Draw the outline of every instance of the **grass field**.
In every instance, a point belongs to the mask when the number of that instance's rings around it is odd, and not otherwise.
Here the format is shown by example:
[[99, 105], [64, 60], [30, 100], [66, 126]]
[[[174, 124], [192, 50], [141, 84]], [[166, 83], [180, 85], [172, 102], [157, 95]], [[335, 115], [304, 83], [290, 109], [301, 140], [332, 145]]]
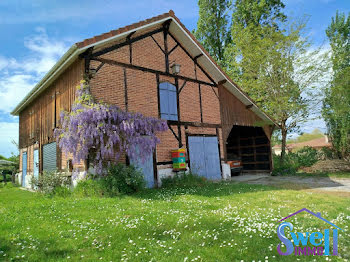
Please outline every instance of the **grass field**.
[[[50, 198], [16, 188], [0, 188], [0, 260], [11, 261], [169, 261], [297, 261], [295, 256], [282, 257], [276, 252], [276, 247], [279, 242], [276, 232], [278, 220], [304, 207], [316, 212], [321, 212], [323, 217], [331, 221], [343, 229], [339, 236], [339, 253], [341, 257], [328, 257], [328, 261], [345, 261], [350, 259], [350, 198], [292, 190], [284, 190], [271, 187], [228, 183], [217, 183], [199, 188], [150, 190], [135, 195], [115, 198]], [[288, 220], [294, 224], [294, 231], [310, 232], [322, 231], [329, 225], [307, 214], [300, 214]], [[297, 257], [302, 261], [324, 261], [326, 257]]]

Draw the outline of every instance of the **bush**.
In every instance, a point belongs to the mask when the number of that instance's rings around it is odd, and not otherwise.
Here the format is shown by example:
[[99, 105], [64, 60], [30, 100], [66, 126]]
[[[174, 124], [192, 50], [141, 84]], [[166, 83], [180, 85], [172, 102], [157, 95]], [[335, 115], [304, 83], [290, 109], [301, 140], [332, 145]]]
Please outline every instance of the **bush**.
[[62, 193], [63, 189], [60, 188], [67, 188], [71, 185], [70, 180], [66, 173], [62, 173], [55, 171], [44, 171], [43, 174], [39, 175], [39, 178], [36, 178], [32, 177], [31, 184], [32, 188], [36, 190], [45, 194], [50, 194], [54, 195], [55, 193], [60, 192]]
[[89, 179], [85, 180], [79, 181], [73, 192], [74, 195], [80, 197], [102, 197], [105, 193], [105, 184], [101, 178], [100, 180], [94, 179]]
[[307, 146], [308, 147], [304, 147], [296, 152], [297, 164], [298, 162], [299, 167], [309, 167], [316, 163], [318, 160], [318, 155], [317, 150], [311, 147]]
[[133, 165], [127, 166], [119, 163], [119, 164], [111, 166], [108, 170], [107, 175], [103, 179], [104, 186], [106, 193], [110, 196], [115, 196], [121, 194], [128, 194], [136, 192], [141, 190], [145, 188], [146, 183], [144, 179], [143, 174], [137, 169]]
[[281, 165], [280, 160], [280, 156], [274, 155], [273, 156], [274, 166], [274, 170], [272, 171], [272, 175], [292, 175], [296, 174], [296, 173], [300, 167], [307, 167], [311, 166], [317, 162], [318, 160], [318, 155], [317, 151], [313, 148], [309, 147], [305, 147], [295, 152], [289, 152], [289, 153], [285, 155], [285, 157], [283, 165]]
[[162, 187], [170, 188], [171, 187], [185, 187], [202, 186], [204, 185], [208, 182], [205, 178], [192, 173], [193, 172], [184, 173], [186, 172], [179, 172], [174, 175], [175, 176], [169, 177], [167, 177], [162, 179]]
[[329, 160], [338, 159], [338, 158], [337, 154], [333, 148], [326, 147], [322, 147], [322, 149], [318, 152], [318, 156], [319, 160]]
[[71, 196], [72, 192], [70, 188], [63, 186], [59, 186], [55, 188], [54, 189], [52, 193], [52, 195], [53, 195], [66, 198], [67, 197]]

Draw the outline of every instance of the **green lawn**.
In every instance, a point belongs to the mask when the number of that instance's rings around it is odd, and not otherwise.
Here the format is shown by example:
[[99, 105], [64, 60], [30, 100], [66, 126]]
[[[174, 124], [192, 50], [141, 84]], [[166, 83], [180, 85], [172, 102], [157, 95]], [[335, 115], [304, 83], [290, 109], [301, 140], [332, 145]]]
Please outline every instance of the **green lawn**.
[[[50, 198], [15, 188], [0, 188], [0, 260], [11, 261], [121, 261], [254, 261], [296, 261], [296, 256], [281, 257], [275, 249], [279, 241], [276, 232], [277, 225], [276, 221], [304, 207], [316, 212], [321, 212], [322, 216], [344, 229], [339, 238], [339, 253], [343, 258], [331, 257], [327, 260], [340, 261], [350, 258], [350, 198], [300, 191], [276, 189], [272, 187], [227, 183], [217, 183], [200, 188], [167, 190], [151, 190], [131, 196], [115, 198]], [[289, 220], [295, 225], [294, 229], [313, 232], [329, 228], [327, 224], [307, 214], [300, 214]], [[321, 257], [298, 257], [303, 261], [322, 261]]]

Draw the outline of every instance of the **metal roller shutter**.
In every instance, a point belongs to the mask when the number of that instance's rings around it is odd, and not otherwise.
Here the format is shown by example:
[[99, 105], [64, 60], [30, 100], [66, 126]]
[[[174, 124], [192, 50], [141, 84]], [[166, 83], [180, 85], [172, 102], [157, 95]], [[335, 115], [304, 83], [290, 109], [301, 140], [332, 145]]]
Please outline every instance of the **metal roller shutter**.
[[53, 171], [57, 169], [57, 161], [56, 146], [56, 142], [52, 142], [54, 143], [47, 144], [43, 146], [43, 171]]

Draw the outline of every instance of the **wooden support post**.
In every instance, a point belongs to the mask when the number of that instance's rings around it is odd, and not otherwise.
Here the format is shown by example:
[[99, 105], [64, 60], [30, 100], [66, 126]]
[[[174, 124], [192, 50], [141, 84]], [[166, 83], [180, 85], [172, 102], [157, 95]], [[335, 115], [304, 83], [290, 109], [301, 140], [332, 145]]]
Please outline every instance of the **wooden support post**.
[[183, 144], [182, 143], [181, 125], [178, 125], [178, 136], [179, 140], [178, 138], [179, 146], [179, 148], [182, 148]]
[[[177, 107], [178, 121], [181, 121], [180, 105], [179, 96], [180, 93], [179, 90], [178, 78], [176, 76], [175, 80], [175, 84], [177, 97]], [[183, 145], [182, 142], [181, 125], [178, 125], [178, 135], [179, 141], [178, 139], [179, 144], [179, 148], [182, 148]]]
[[186, 148], [187, 156], [188, 162], [187, 160], [188, 166], [190, 169], [190, 163], [189, 150], [188, 135], [188, 127], [189, 126], [185, 125], [185, 132]]
[[[202, 103], [201, 88], [200, 83], [198, 83], [198, 87], [199, 97], [200, 110], [201, 122], [203, 122], [203, 116], [202, 107]], [[197, 75], [197, 69], [196, 62], [194, 59], [194, 65], [195, 79], [198, 80]]]
[[220, 142], [220, 135], [219, 130], [220, 129], [216, 128], [216, 134], [218, 142], [218, 149], [219, 155], [220, 167], [221, 175], [223, 175], [222, 169], [221, 158], [221, 152], [220, 147], [221, 149]]
[[128, 113], [128, 99], [127, 84], [127, 74], [125, 66], [123, 69], [124, 77], [124, 97], [125, 105], [125, 109]]
[[85, 74], [88, 75], [89, 75], [90, 71], [90, 63], [92, 55], [93, 47], [89, 47], [91, 48], [88, 48], [85, 52], [81, 54], [81, 57], [85, 59], [84, 70]]
[[168, 44], [168, 33], [169, 25], [168, 23], [163, 25], [164, 29], [163, 33], [164, 41], [164, 47], [165, 63], [165, 68], [166, 73], [169, 73], [169, 61]]
[[203, 119], [202, 104], [202, 99], [201, 90], [201, 86], [202, 85], [198, 84], [199, 96], [200, 110], [200, 115], [202, 124], [203, 123]]
[[131, 37], [136, 31], [132, 32], [126, 37], [126, 39], [129, 43], [129, 63], [132, 64], [132, 46]]
[[159, 74], [156, 74], [157, 89], [157, 93], [158, 107], [158, 116], [160, 120], [161, 116], [160, 103], [160, 92], [159, 87], [160, 89], [159, 84], [160, 86]]
[[157, 163], [156, 148], [153, 151], [153, 163], [154, 179], [154, 186], [157, 187], [158, 187], [158, 176]]
[[179, 94], [180, 93], [179, 90], [178, 78], [176, 77], [175, 76], [175, 80], [176, 94], [177, 110], [178, 121], [181, 121], [180, 107]]

